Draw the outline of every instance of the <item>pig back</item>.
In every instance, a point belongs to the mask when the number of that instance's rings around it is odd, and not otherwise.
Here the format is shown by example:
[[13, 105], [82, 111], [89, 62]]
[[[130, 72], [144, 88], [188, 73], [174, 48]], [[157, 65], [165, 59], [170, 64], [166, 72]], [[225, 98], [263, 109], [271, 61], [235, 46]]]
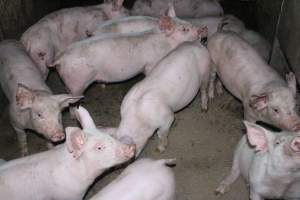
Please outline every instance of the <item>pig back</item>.
[[173, 200], [173, 196], [175, 191], [175, 180], [173, 171], [168, 167], [165, 164], [163, 160], [154, 160], [146, 158], [142, 158], [127, 167], [118, 177], [93, 197], [92, 196], [91, 200], [107, 200], [111, 199], [126, 200], [141, 200], [139, 199], [148, 200]]
[[170, 106], [175, 111], [179, 110], [185, 106], [194, 98], [198, 91], [201, 84], [205, 84], [209, 76], [210, 70], [210, 58], [207, 49], [201, 45], [196, 42], [185, 42], [180, 45], [160, 61], [151, 73], [145, 80], [143, 84], [144, 90], [151, 90], [153, 94], [159, 96], [163, 102]]
[[105, 22], [97, 27], [95, 31], [94, 30], [93, 35], [97, 35], [105, 33], [125, 33], [138, 32], [142, 32], [159, 26], [159, 20], [156, 18], [145, 16], [129, 16], [131, 17], [119, 18]]
[[241, 100], [248, 95], [254, 91], [259, 91], [271, 82], [279, 82], [284, 85], [285, 83], [275, 71], [269, 66], [267, 64], [251, 45], [241, 38], [236, 34], [231, 32], [222, 32], [224, 31], [215, 33], [209, 40], [208, 43], [208, 49], [210, 53], [212, 60], [216, 66], [217, 71], [218, 75], [227, 89], [234, 95]]
[[23, 45], [17, 41], [13, 40], [8, 40], [0, 43], [0, 60], [1, 64], [0, 69], [0, 76], [1, 86], [8, 99], [11, 101], [15, 97], [16, 90], [18, 83], [20, 83], [32, 89], [43, 90], [50, 91], [48, 87], [43, 80], [41, 72], [37, 68], [32, 60], [25, 50]]

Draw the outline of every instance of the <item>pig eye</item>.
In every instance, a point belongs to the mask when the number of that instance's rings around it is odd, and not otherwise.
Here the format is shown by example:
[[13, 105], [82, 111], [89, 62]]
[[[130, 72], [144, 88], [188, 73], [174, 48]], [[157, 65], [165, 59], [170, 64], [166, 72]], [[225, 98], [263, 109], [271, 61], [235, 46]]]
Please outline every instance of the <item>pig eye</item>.
[[279, 109], [275, 108], [272, 108], [272, 109], [275, 113], [279, 113]]
[[275, 141], [275, 145], [279, 145], [282, 141], [280, 139], [276, 139]]
[[97, 146], [96, 144], [96, 150], [100, 151], [106, 148], [102, 145], [98, 144]]
[[183, 27], [182, 31], [183, 29], [183, 32], [188, 32], [189, 30], [189, 28]]
[[39, 113], [36, 115], [40, 118], [44, 118], [43, 117], [41, 113]]

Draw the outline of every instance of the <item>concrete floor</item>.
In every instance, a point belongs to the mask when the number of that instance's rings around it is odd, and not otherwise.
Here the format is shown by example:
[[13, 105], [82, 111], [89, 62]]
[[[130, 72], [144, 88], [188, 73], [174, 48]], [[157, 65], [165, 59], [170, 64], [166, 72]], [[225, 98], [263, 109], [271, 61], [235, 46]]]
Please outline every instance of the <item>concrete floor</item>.
[[[157, 139], [155, 135], [147, 145], [141, 157], [164, 158], [177, 158], [177, 165], [174, 169], [177, 184], [176, 195], [176, 200], [212, 200], [216, 199], [225, 200], [235, 200], [248, 199], [248, 193], [245, 182], [240, 179], [232, 186], [231, 190], [222, 197], [218, 197], [214, 195], [214, 190], [225, 175], [229, 173], [231, 166], [233, 152], [238, 141], [243, 134], [242, 116], [242, 107], [240, 103], [226, 92], [225, 94], [215, 99], [210, 103], [208, 112], [202, 112], [200, 108], [200, 99], [198, 95], [192, 103], [186, 108], [176, 114], [176, 119], [171, 129], [169, 136], [169, 145], [165, 153], [159, 154], [156, 150]], [[142, 77], [120, 84], [115, 84], [107, 85], [104, 90], [100, 84], [95, 84], [87, 90], [85, 98], [82, 105], [88, 109], [98, 125], [107, 126], [117, 126], [120, 120], [119, 108], [123, 97], [133, 84]], [[0, 125], [0, 157], [8, 160], [17, 158], [19, 154], [16, 137], [9, 123], [7, 111], [2, 114]], [[88, 193], [85, 199], [87, 199], [107, 184], [123, 170], [119, 169], [101, 178], [91, 189]], [[33, 134], [29, 134], [29, 148], [31, 153], [39, 152], [46, 149], [44, 140]], [[65, 91], [59, 79], [52, 73], [49, 78], [51, 87], [55, 93]], [[64, 112], [64, 126], [75, 125], [76, 121], [70, 119], [68, 112]]]

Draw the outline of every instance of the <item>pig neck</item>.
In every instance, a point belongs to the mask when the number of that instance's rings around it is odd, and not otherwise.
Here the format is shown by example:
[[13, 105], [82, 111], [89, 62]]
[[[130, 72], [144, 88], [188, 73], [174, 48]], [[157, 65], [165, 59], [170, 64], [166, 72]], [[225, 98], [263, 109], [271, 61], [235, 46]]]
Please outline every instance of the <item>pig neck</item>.
[[283, 79], [277, 76], [276, 77], [270, 80], [264, 80], [255, 84], [251, 87], [249, 95], [251, 95], [250, 96], [254, 94], [267, 93], [276, 90], [278, 90], [278, 88], [287, 88], [287, 85]]
[[147, 141], [152, 135], [156, 129], [157, 128], [153, 127], [147, 123], [140, 117], [139, 117], [134, 114], [131, 115], [128, 115], [122, 119], [120, 124], [117, 130], [116, 135], [117, 138], [120, 138], [124, 136], [128, 136], [132, 138], [137, 146], [137, 156]]
[[67, 146], [64, 144], [59, 147], [55, 149], [56, 153], [53, 153], [56, 158], [57, 156], [57, 159], [61, 159], [56, 163], [60, 163], [60, 165], [56, 166], [56, 170], [52, 173], [55, 175], [59, 176], [68, 176], [68, 180], [65, 180], [66, 184], [72, 182], [70, 183], [74, 184], [74, 190], [76, 187], [76, 193], [79, 193], [83, 195], [88, 187], [94, 182], [94, 179], [104, 171], [104, 169], [96, 170], [95, 171], [93, 167], [89, 167], [87, 166], [91, 163], [83, 158], [85, 157], [84, 154], [86, 152], [83, 152], [82, 156], [77, 159], [74, 158], [72, 154], [68, 152]]
[[[276, 155], [270, 155], [270, 153], [264, 153], [260, 155], [258, 161], [261, 165], [266, 165], [265, 173], [263, 174], [266, 176], [262, 177], [261, 177], [264, 181], [268, 181], [269, 180], [272, 182], [276, 181], [277, 184], [288, 186], [294, 179], [295, 174], [292, 172], [293, 170], [291, 167], [286, 165], [284, 160], [273, 160], [272, 157]], [[265, 160], [265, 162], [261, 161], [264, 160]]]

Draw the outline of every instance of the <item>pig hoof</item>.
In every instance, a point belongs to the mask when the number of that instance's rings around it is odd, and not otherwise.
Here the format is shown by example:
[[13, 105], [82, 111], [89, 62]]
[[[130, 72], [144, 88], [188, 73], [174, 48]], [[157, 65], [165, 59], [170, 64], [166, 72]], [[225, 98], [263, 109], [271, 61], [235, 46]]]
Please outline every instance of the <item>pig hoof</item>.
[[208, 111], [208, 107], [206, 106], [201, 106], [202, 112], [206, 112], [205, 113]]
[[220, 196], [224, 194], [226, 190], [226, 185], [222, 184], [215, 190], [215, 195]]
[[161, 153], [165, 152], [166, 148], [165, 146], [158, 146], [156, 150], [160, 153]]

